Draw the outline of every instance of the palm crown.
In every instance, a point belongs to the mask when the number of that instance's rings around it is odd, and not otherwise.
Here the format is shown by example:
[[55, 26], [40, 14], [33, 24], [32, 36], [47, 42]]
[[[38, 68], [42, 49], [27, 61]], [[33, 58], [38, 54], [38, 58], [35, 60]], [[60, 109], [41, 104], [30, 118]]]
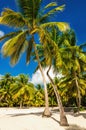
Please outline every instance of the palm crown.
[[[16, 12], [10, 9], [6, 8], [4, 10], [1, 15], [0, 19], [0, 23], [3, 24], [16, 28], [16, 31], [11, 33], [7, 34], [1, 38], [0, 39], [1, 40], [5, 39], [6, 40], [2, 48], [2, 52], [5, 57], [10, 56], [11, 58], [11, 64], [16, 64], [16, 63], [19, 59], [21, 55], [25, 50], [26, 52], [26, 62], [28, 63], [30, 59], [31, 52], [33, 47], [33, 35], [37, 33], [39, 33], [38, 34], [40, 38], [41, 43], [46, 43], [47, 39], [47, 37], [45, 38], [46, 35], [45, 28], [53, 26], [57, 26], [61, 31], [66, 31], [64, 30], [68, 29], [68, 24], [63, 22], [47, 22], [49, 17], [59, 11], [63, 11], [65, 5], [64, 5], [57, 7], [57, 3], [56, 2], [52, 2], [48, 4], [44, 7], [41, 6], [42, 2], [42, 0], [17, 0], [18, 5], [19, 9], [20, 12]], [[9, 37], [9, 41], [8, 39]]]

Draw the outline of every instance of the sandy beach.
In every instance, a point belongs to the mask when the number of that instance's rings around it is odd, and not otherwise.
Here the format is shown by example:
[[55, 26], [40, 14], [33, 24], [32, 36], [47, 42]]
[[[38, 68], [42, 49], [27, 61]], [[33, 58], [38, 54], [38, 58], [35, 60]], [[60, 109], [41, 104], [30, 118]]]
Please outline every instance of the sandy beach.
[[49, 118], [42, 117], [42, 113], [44, 109], [45, 108], [30, 108], [26, 109], [10, 108], [0, 108], [0, 130], [86, 130], [86, 111], [80, 112], [80, 114], [78, 115], [73, 114], [72, 112], [70, 113], [68, 112], [66, 113], [69, 125], [68, 127], [64, 127], [60, 126], [59, 121], [59, 112], [55, 110], [56, 111], [52, 111], [52, 116]]

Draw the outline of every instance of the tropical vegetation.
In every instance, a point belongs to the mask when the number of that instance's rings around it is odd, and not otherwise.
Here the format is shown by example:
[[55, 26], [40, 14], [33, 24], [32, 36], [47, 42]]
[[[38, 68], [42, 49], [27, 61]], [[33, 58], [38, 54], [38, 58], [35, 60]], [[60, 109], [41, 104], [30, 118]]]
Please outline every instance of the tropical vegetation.
[[[74, 31], [70, 29], [68, 24], [65, 22], [52, 22], [54, 16], [60, 11], [64, 10], [65, 5], [57, 6], [57, 2], [52, 2], [45, 5], [42, 4], [43, 0], [15, 0], [18, 4], [18, 12], [8, 8], [6, 8], [2, 11], [0, 19], [0, 24], [15, 28], [13, 32], [7, 34], [0, 38], [0, 41], [4, 40], [5, 43], [3, 45], [1, 51], [4, 57], [10, 57], [10, 62], [13, 66], [18, 62], [21, 56], [25, 51], [26, 55], [26, 63], [29, 64], [31, 57], [37, 61], [38, 65], [37, 69], [39, 69], [41, 73], [43, 80], [43, 88], [39, 83], [36, 87], [30, 81], [28, 75], [20, 74], [16, 77], [12, 76], [8, 73], [0, 79], [0, 106], [18, 106], [21, 108], [24, 106], [34, 106], [38, 107], [41, 106], [45, 106], [44, 113], [43, 111], [43, 115], [48, 117], [52, 115], [49, 109], [49, 106], [58, 106], [60, 111], [60, 125], [68, 125], [67, 119], [65, 114], [63, 105], [66, 106], [69, 104], [72, 106], [78, 106], [78, 112], [81, 106], [81, 101], [84, 102], [86, 93], [86, 54], [83, 48], [86, 44], [81, 44], [83, 45], [78, 46], [76, 42], [76, 37]], [[56, 76], [54, 80], [49, 73], [52, 67], [53, 67], [55, 75], [56, 73], [62, 74], [62, 76], [59, 80]], [[43, 70], [44, 67], [48, 67], [47, 73], [50, 83], [47, 84], [45, 76]], [[52, 19], [49, 18], [52, 17]]]
[[51, 114], [49, 110], [48, 97], [46, 82], [46, 80], [43, 72], [42, 67], [40, 63], [39, 56], [37, 51], [36, 46], [35, 34], [39, 36], [40, 41], [45, 47], [45, 45], [50, 43], [54, 44], [54, 43], [49, 37], [49, 33], [44, 29], [47, 28], [50, 26], [56, 26], [62, 31], [66, 31], [64, 30], [68, 29], [68, 24], [63, 22], [51, 22], [49, 21], [49, 17], [59, 11], [61, 11], [64, 9], [64, 5], [58, 7], [56, 2], [52, 2], [48, 4], [44, 7], [41, 6], [42, 2], [41, 0], [32, 0], [34, 1], [28, 0], [17, 0], [18, 6], [20, 12], [16, 12], [8, 8], [4, 9], [5, 10], [1, 13], [0, 22], [0, 23], [6, 25], [16, 28], [17, 30], [16, 32], [12, 32], [8, 34], [1, 38], [1, 40], [5, 39], [6, 41], [3, 46], [2, 48], [2, 52], [4, 56], [5, 57], [10, 56], [11, 60], [11, 64], [16, 64], [20, 57], [23, 52], [26, 51], [26, 63], [29, 63], [30, 58], [33, 47], [34, 49], [41, 73], [43, 78], [45, 94], [45, 109], [43, 115], [46, 116], [50, 116]]
[[[9, 73], [6, 73], [5, 75], [1, 77], [0, 82], [0, 107], [21, 107], [19, 108], [28, 107], [32, 107], [30, 106], [37, 107], [44, 107], [44, 90], [43, 86], [39, 84], [35, 86], [29, 79], [29, 76], [25, 74], [21, 74], [17, 76], [13, 76]], [[63, 86], [63, 83], [62, 86], [59, 86], [59, 92], [61, 96], [62, 102], [65, 108], [66, 107], [77, 107], [76, 98], [77, 97], [73, 95], [77, 95], [77, 91], [70, 90], [72, 89], [72, 88], [68, 89], [69, 85], [68, 87]], [[53, 90], [52, 84], [50, 83], [47, 84], [49, 99], [49, 106], [51, 107], [55, 107], [57, 106], [57, 102], [55, 94]], [[86, 107], [86, 101], [85, 103], [86, 93], [86, 88], [84, 88], [83, 90], [82, 88], [83, 94], [81, 94], [81, 107]], [[55, 84], [57, 84], [59, 83], [61, 79], [60, 80], [56, 77], [54, 80]], [[21, 76], [23, 79], [23, 83], [20, 79]], [[28, 76], [28, 83], [25, 79], [26, 77], [26, 80]], [[21, 95], [22, 97], [22, 105], [21, 102]], [[22, 88], [21, 86], [22, 84]], [[62, 79], [63, 81], [63, 78]]]

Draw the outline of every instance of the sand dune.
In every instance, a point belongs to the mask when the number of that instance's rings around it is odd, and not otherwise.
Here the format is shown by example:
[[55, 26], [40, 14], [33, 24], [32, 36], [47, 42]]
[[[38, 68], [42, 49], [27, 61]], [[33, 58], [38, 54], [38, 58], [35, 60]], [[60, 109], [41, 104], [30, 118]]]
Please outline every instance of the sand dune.
[[56, 113], [56, 111], [52, 111], [52, 116], [49, 118], [42, 117], [42, 113], [44, 109], [45, 108], [32, 108], [26, 109], [10, 108], [0, 108], [0, 130], [86, 130], [86, 111], [81, 112], [79, 115], [76, 115], [72, 113], [66, 113], [68, 121], [68, 122], [70, 126], [66, 127], [64, 127], [60, 126], [59, 121], [59, 114], [58, 110]]

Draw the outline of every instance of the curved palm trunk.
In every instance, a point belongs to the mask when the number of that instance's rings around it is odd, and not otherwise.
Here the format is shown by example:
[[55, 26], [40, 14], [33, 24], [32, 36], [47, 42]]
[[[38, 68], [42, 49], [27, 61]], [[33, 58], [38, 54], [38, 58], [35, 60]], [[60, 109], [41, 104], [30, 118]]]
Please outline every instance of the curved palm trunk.
[[47, 87], [45, 78], [41, 64], [39, 58], [38, 52], [36, 48], [36, 44], [34, 43], [33, 43], [36, 56], [36, 58], [38, 62], [39, 67], [43, 80], [44, 85], [45, 99], [45, 109], [43, 113], [43, 117], [44, 116], [50, 117], [51, 116], [51, 112], [49, 111], [49, 107], [48, 96]]
[[77, 95], [77, 100], [78, 112], [79, 113], [81, 102], [81, 98], [79, 86], [77, 79], [76, 72], [75, 74], [75, 81], [77, 89], [77, 93], [78, 97]]
[[52, 79], [49, 74], [49, 72], [51, 68], [51, 66], [50, 66], [47, 72], [47, 75], [50, 80], [54, 90], [58, 104], [60, 113], [60, 125], [64, 126], [68, 126], [68, 123], [64, 110], [62, 103], [61, 98], [58, 91], [57, 87], [54, 83]]

